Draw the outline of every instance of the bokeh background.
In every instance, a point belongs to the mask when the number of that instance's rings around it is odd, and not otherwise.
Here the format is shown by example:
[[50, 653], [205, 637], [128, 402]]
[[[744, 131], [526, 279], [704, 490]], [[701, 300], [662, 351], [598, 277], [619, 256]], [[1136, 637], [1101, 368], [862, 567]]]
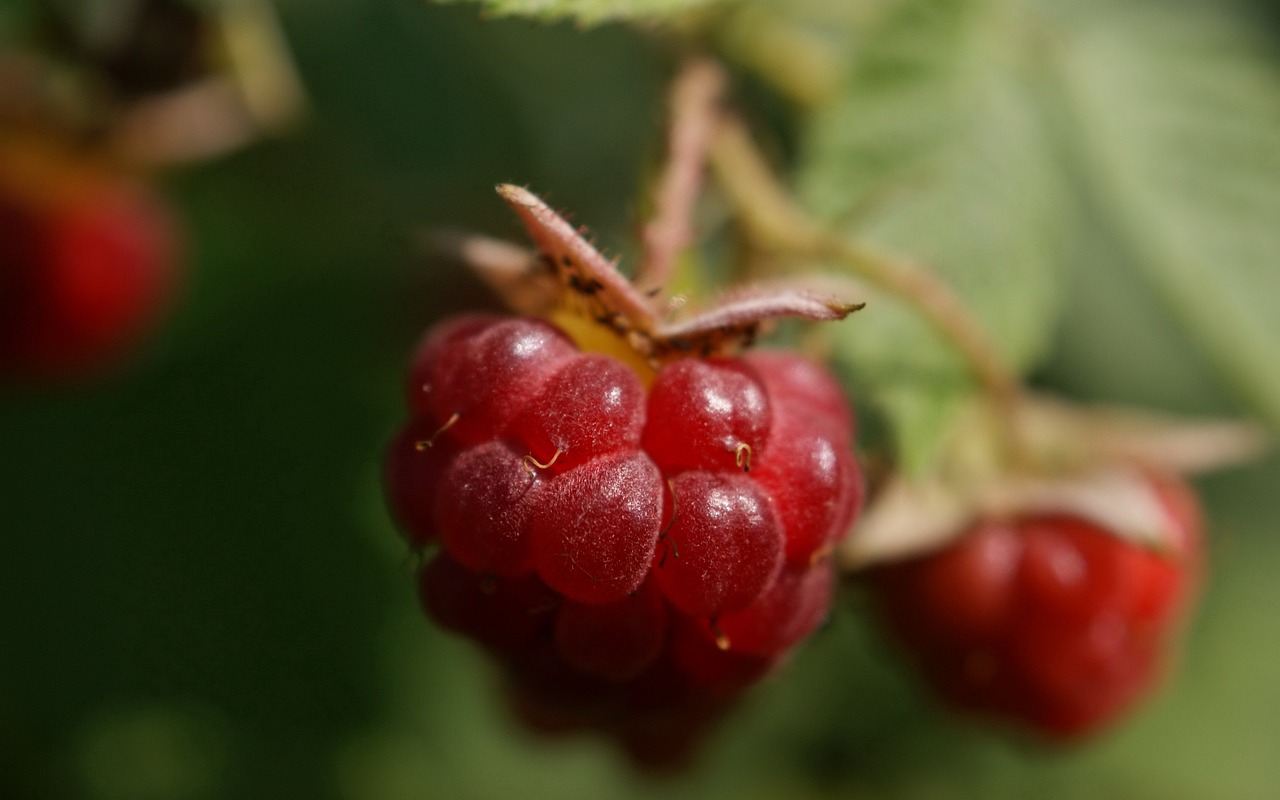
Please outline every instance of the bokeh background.
[[[604, 744], [587, 738], [543, 743], [520, 731], [502, 706], [494, 675], [479, 651], [429, 626], [415, 606], [410, 561], [381, 505], [380, 449], [399, 423], [403, 363], [417, 335], [442, 314], [493, 303], [463, 268], [428, 256], [418, 236], [428, 226], [453, 226], [520, 240], [520, 231], [491, 188], [501, 180], [527, 184], [592, 228], [614, 252], [628, 253], [642, 179], [658, 155], [664, 88], [673, 60], [663, 39], [639, 29], [484, 19], [473, 6], [432, 6], [406, 0], [313, 0], [281, 4], [284, 25], [310, 97], [310, 117], [297, 133], [164, 178], [164, 186], [185, 221], [189, 268], [183, 301], [163, 333], [120, 374], [91, 388], [10, 392], [0, 405], [0, 797], [123, 800], [230, 798], [773, 798], [1273, 798], [1280, 795], [1280, 535], [1280, 465], [1275, 458], [1200, 480], [1210, 524], [1212, 569], [1178, 669], [1152, 703], [1096, 741], [1063, 751], [954, 719], [933, 704], [865, 625], [864, 600], [853, 585], [842, 591], [832, 621], [786, 670], [750, 696], [689, 774], [660, 781], [637, 776]], [[1036, 383], [1072, 396], [1195, 413], [1238, 413], [1238, 404], [1146, 287], [1102, 258], [1080, 258], [1071, 303]], [[743, 76], [757, 118], [784, 154], [795, 129], [785, 105]]]

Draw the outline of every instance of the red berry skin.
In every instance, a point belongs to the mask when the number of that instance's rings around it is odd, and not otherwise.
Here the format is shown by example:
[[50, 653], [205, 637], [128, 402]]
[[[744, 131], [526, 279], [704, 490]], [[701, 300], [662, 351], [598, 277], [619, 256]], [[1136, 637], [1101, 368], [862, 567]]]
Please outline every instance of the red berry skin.
[[828, 562], [804, 570], [784, 569], [770, 588], [748, 607], [721, 617], [707, 624], [706, 632], [722, 648], [733, 652], [769, 658], [783, 654], [811, 634], [826, 618], [834, 593], [834, 571]]
[[697, 751], [707, 737], [709, 729], [718, 723], [726, 710], [726, 704], [717, 698], [695, 693], [687, 693], [680, 704], [663, 704], [661, 712], [641, 715], [632, 723], [616, 731], [615, 736], [630, 761], [637, 769], [653, 775], [671, 776], [687, 769], [693, 764]]
[[1004, 521], [981, 521], [945, 549], [871, 571], [870, 585], [886, 625], [946, 701], [959, 709], [1010, 720], [1050, 738], [1070, 738], [1092, 733], [1131, 707], [1157, 679], [1165, 650], [1186, 605], [1199, 568], [1199, 523], [1190, 489], [1167, 478], [1155, 478], [1164, 485], [1165, 505], [1179, 525], [1171, 552], [1155, 552], [1118, 537], [1091, 521], [1067, 515], [1036, 515]]
[[160, 199], [139, 182], [110, 170], [77, 153], [48, 145], [12, 139], [0, 141], [0, 291], [0, 377], [42, 380], [67, 379], [105, 369], [138, 344], [167, 306], [177, 281], [178, 237], [173, 219]]
[[548, 480], [530, 523], [535, 563], [539, 574], [547, 584], [569, 598], [584, 603], [604, 603], [619, 600], [640, 587], [649, 571], [660, 530], [663, 485], [657, 468], [644, 453], [622, 451], [602, 456]]
[[[500, 322], [503, 318], [495, 315], [469, 314], [448, 319], [429, 330], [419, 343], [412, 358], [408, 377], [404, 386], [406, 406], [415, 417], [433, 417], [431, 387], [441, 352], [452, 344], [465, 340]], [[438, 419], [437, 428], [444, 421]]]
[[426, 612], [443, 626], [478, 642], [505, 664], [512, 706], [526, 726], [550, 736], [589, 730], [609, 735], [645, 769], [670, 769], [683, 763], [741, 692], [770, 672], [827, 616], [834, 584], [834, 566], [820, 557], [848, 528], [861, 502], [861, 477], [849, 446], [853, 418], [823, 370], [786, 354], [772, 354], [757, 367], [740, 359], [679, 360], [659, 371], [648, 394], [633, 368], [609, 356], [577, 352], [566, 337], [546, 322], [472, 316], [441, 323], [418, 346], [405, 390], [412, 420], [392, 443], [385, 466], [388, 500], [408, 540], [418, 547], [438, 541], [442, 549], [422, 573], [421, 593]]
[[532, 571], [533, 565], [529, 532], [529, 517], [538, 500], [539, 479], [536, 473], [526, 468], [521, 454], [502, 441], [491, 441], [466, 449], [455, 458], [441, 477], [435, 504], [435, 523], [443, 545], [459, 562], [478, 572], [502, 576], [513, 576]]
[[720, 695], [731, 695], [745, 689], [765, 676], [779, 662], [776, 657], [758, 656], [720, 648], [692, 618], [680, 617], [674, 626], [671, 648], [676, 663], [693, 684]]
[[681, 473], [671, 480], [674, 514], [654, 563], [653, 573], [667, 600], [683, 613], [701, 617], [713, 617], [748, 606], [775, 580], [782, 563], [782, 534], [766, 494], [746, 475], [713, 473], [698, 470]]
[[847, 532], [861, 511], [865, 494], [864, 477], [850, 447], [855, 428], [852, 410], [832, 375], [820, 366], [786, 351], [752, 351], [743, 358], [755, 371], [770, 398], [774, 413], [768, 448], [752, 460], [753, 476], [769, 493], [786, 532], [785, 555], [787, 563], [800, 570], [816, 559], [825, 556]]
[[746, 462], [744, 456], [764, 446], [770, 426], [770, 407], [762, 385], [752, 369], [741, 360], [719, 359], [700, 360], [686, 359], [667, 365], [659, 373], [650, 390], [647, 422], [643, 440], [644, 449], [668, 476], [685, 469], [699, 469], [742, 472]]
[[549, 638], [543, 638], [539, 647], [520, 657], [507, 662], [509, 681], [525, 715], [536, 717], [543, 725], [555, 725], [568, 729], [582, 729], [594, 727], [602, 720], [616, 716], [624, 700], [622, 688], [617, 682], [596, 676], [566, 664]]
[[769, 447], [755, 461], [754, 478], [770, 495], [786, 533], [785, 556], [787, 563], [796, 568], [803, 568], [828, 553], [849, 529], [861, 509], [864, 496], [863, 476], [838, 420], [830, 427], [819, 417], [801, 415], [791, 408], [777, 404], [782, 408], [775, 414]]
[[423, 567], [419, 575], [419, 598], [426, 613], [442, 627], [467, 637], [500, 655], [522, 657], [536, 643], [541, 632], [548, 628], [562, 599], [531, 574], [509, 579], [482, 575], [463, 566], [443, 550]]
[[458, 452], [458, 447], [449, 437], [439, 436], [432, 439], [439, 426], [430, 418], [414, 420], [398, 433], [389, 446], [384, 461], [384, 482], [388, 505], [400, 531], [413, 546], [420, 547], [437, 538], [436, 516], [435, 511], [441, 478]]
[[557, 652], [567, 665], [586, 674], [618, 682], [628, 681], [638, 676], [657, 659], [665, 644], [668, 610], [659, 592], [647, 582], [636, 592], [615, 602], [602, 604], [585, 604], [567, 600], [561, 606], [555, 623], [554, 636]]
[[480, 443], [501, 435], [507, 425], [541, 390], [558, 366], [575, 354], [573, 345], [559, 330], [539, 320], [508, 319], [485, 328], [473, 336], [456, 339], [441, 348], [428, 382], [429, 404], [433, 417], [443, 425], [456, 418], [449, 430], [450, 435], [462, 443]]
[[750, 365], [775, 405], [789, 409], [794, 415], [808, 419], [823, 426], [830, 426], [841, 441], [849, 441], [856, 430], [851, 407], [839, 385], [829, 371], [815, 363], [798, 357], [794, 353], [778, 350], [757, 350], [744, 356], [743, 360]]
[[644, 418], [644, 391], [636, 373], [616, 360], [602, 355], [578, 355], [560, 367], [512, 425], [510, 432], [527, 446], [531, 454], [554, 473], [561, 472], [608, 452], [638, 449]]

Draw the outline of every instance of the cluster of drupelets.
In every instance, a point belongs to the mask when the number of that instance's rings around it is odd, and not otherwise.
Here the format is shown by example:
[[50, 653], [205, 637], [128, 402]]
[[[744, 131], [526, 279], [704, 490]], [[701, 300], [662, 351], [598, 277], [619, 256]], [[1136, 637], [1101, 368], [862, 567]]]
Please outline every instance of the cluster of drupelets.
[[953, 707], [972, 713], [1012, 721], [1049, 738], [1075, 738], [1092, 732], [1130, 708], [1161, 674], [1172, 634], [1177, 631], [1199, 576], [1201, 561], [1201, 524], [1198, 504], [1191, 489], [1177, 476], [1151, 473], [1148, 478], [1171, 522], [1171, 537], [1162, 550], [1136, 545], [1093, 521], [1068, 513], [1042, 513], [976, 521], [947, 547], [869, 570], [866, 577], [884, 622], [941, 697]]
[[389, 496], [402, 528], [415, 546], [436, 548], [420, 572], [424, 608], [439, 624], [483, 644], [502, 664], [518, 716], [540, 731], [596, 730], [616, 737], [635, 758], [646, 763], [677, 761], [741, 691], [776, 667], [827, 616], [836, 577], [829, 553], [861, 508], [864, 483], [852, 451], [853, 421], [840, 389], [825, 370], [790, 353], [761, 351], [739, 358], [683, 359], [644, 376], [610, 356], [583, 352], [552, 324], [534, 319], [469, 316], [444, 322], [429, 333], [415, 356], [407, 389], [411, 419], [391, 448], [387, 463]]

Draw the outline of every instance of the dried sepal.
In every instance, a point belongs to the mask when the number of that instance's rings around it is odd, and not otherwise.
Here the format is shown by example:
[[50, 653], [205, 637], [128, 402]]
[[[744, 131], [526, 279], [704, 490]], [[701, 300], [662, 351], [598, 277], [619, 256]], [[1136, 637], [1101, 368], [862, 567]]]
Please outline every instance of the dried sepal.
[[1070, 458], [1080, 458], [1079, 454], [1102, 454], [1114, 459], [1140, 462], [1178, 473], [1201, 473], [1246, 462], [1263, 455], [1273, 444], [1264, 426], [1251, 421], [1190, 418], [1136, 409], [1111, 406], [1080, 406], [1045, 396], [1034, 396], [1027, 399], [1023, 413], [1025, 430], [1040, 449], [1053, 450]]
[[994, 484], [980, 500], [980, 509], [988, 517], [1009, 517], [1014, 515], [1067, 513], [1090, 521], [1118, 536], [1141, 546], [1161, 551], [1174, 551], [1179, 535], [1179, 523], [1166, 507], [1152, 482], [1149, 471], [1135, 464], [1116, 463], [1101, 465], [1090, 471], [1067, 478], [1029, 478]]
[[[633, 284], [619, 272], [614, 261], [601, 254], [579, 229], [528, 189], [507, 183], [497, 186], [498, 193], [518, 215], [536, 247], [533, 262], [521, 252], [479, 237], [464, 237], [452, 242], [452, 250], [478, 268], [483, 278], [519, 312], [549, 316], [572, 328], [591, 328], [572, 334], [584, 338], [609, 340], [631, 352], [648, 369], [681, 357], [721, 355], [752, 343], [764, 323], [785, 316], [818, 321], [840, 319], [862, 306], [797, 283], [755, 286], [729, 295], [704, 312], [679, 318], [673, 316], [683, 308], [684, 297], [669, 298], [663, 290], [680, 254], [694, 237], [691, 222], [709, 147], [722, 120], [719, 104], [725, 81], [724, 71], [710, 60], [696, 59], [686, 65], [672, 88], [669, 160], [655, 192], [655, 215], [643, 230], [644, 257]], [[549, 275], [558, 286], [549, 291]]]
[[843, 566], [851, 570], [925, 554], [947, 546], [980, 520], [1013, 520], [1021, 517], [1061, 514], [1088, 520], [1118, 537], [1155, 551], [1173, 551], [1179, 540], [1179, 524], [1162, 501], [1147, 470], [1135, 464], [1106, 464], [1079, 474], [1042, 477], [1012, 475], [971, 489], [972, 494], [938, 480], [913, 483], [899, 477], [889, 484], [861, 520], [857, 536], [848, 539], [838, 555]]
[[517, 314], [531, 316], [545, 316], [551, 313], [559, 302], [559, 286], [555, 276], [536, 253], [505, 241], [485, 236], [451, 231], [432, 231], [423, 236], [425, 248], [468, 265], [503, 302], [510, 309]]
[[660, 359], [665, 356], [690, 354], [705, 356], [748, 345], [754, 341], [762, 325], [771, 320], [788, 317], [817, 321], [838, 320], [863, 307], [864, 303], [851, 303], [802, 288], [790, 288], [772, 284], [755, 287], [747, 287], [723, 298], [720, 302], [688, 319], [660, 324], [653, 336], [651, 356]]
[[842, 568], [851, 571], [879, 563], [897, 560], [940, 549], [960, 535], [973, 516], [974, 510], [954, 488], [939, 480], [910, 481], [897, 476], [881, 488], [874, 503], [866, 510], [858, 524], [857, 535], [848, 538], [838, 550], [837, 557]]
[[[1063, 514], [1085, 519], [1135, 544], [1157, 550], [1177, 549], [1179, 525], [1160, 496], [1152, 475], [1176, 475], [1239, 464], [1264, 453], [1269, 440], [1259, 426], [1244, 421], [1190, 420], [1131, 409], [1083, 406], [1040, 396], [1025, 396], [1013, 420], [1004, 419], [983, 403], [962, 414], [945, 440], [939, 461], [929, 473], [909, 479], [898, 475], [883, 486], [861, 520], [857, 536], [847, 541], [838, 557], [849, 570], [924, 554], [944, 547], [979, 520], [1008, 519], [1031, 515]], [[1016, 449], [1009, 450], [1008, 433], [1017, 434]]]
[[566, 297], [599, 323], [628, 338], [633, 334], [647, 335], [652, 332], [656, 321], [646, 298], [593, 246], [565, 219], [529, 190], [509, 183], [497, 186], [498, 193], [516, 212], [525, 226], [541, 257], [559, 279], [566, 292]]
[[561, 284], [562, 306], [567, 306], [618, 335], [651, 364], [686, 356], [706, 356], [723, 354], [752, 343], [762, 324], [776, 318], [789, 317], [820, 321], [841, 319], [863, 306], [820, 293], [804, 285], [792, 285], [781, 282], [748, 287], [730, 294], [707, 310], [678, 321], [660, 321], [650, 305], [661, 300], [661, 294], [643, 295], [563, 217], [527, 189], [506, 184], [498, 186], [498, 193], [516, 210], [539, 251], [539, 259]]

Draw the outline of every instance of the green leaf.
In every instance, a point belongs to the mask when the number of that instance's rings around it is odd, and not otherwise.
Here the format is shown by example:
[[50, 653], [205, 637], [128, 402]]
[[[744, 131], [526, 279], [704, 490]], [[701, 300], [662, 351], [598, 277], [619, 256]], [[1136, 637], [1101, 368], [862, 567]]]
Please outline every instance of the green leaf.
[[[549, 20], [571, 18], [583, 24], [596, 24], [609, 21], [630, 20], [654, 21], [677, 16], [683, 13], [710, 4], [719, 0], [477, 0], [490, 13], [502, 16], [531, 16]], [[440, 3], [457, 3], [471, 0], [433, 0]]]
[[793, 102], [805, 107], [813, 107], [825, 102], [837, 91], [843, 65], [849, 58], [857, 41], [857, 35], [884, 0], [754, 0], [754, 2], [736, 4], [725, 14], [720, 16], [710, 30], [719, 48], [728, 58], [752, 71]]
[[[1037, 102], [1036, 39], [1014, 0], [912, 0], [899, 3], [865, 35], [864, 47], [837, 102], [814, 116], [802, 151], [800, 186], [803, 199], [817, 214], [849, 234], [924, 262], [951, 285], [988, 329], [1006, 358], [1023, 369], [1044, 355], [1061, 301], [1054, 246], [1063, 223], [1062, 182]], [[927, 466], [942, 428], [974, 389], [968, 370], [945, 341], [911, 309], [893, 298], [870, 292], [867, 309], [837, 331], [836, 356], [885, 412], [894, 428], [900, 462], [910, 471]]]
[[1104, 209], [1132, 251], [1141, 276], [1170, 309], [1194, 342], [1252, 407], [1280, 431], [1280, 168], [1280, 57], [1254, 25], [1230, 5], [1141, 0], [1073, 5], [1064, 23], [1071, 30], [1061, 50], [1060, 65], [1089, 179]]

